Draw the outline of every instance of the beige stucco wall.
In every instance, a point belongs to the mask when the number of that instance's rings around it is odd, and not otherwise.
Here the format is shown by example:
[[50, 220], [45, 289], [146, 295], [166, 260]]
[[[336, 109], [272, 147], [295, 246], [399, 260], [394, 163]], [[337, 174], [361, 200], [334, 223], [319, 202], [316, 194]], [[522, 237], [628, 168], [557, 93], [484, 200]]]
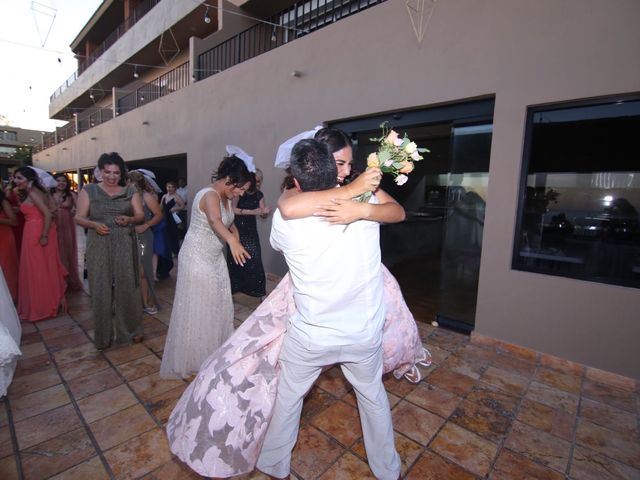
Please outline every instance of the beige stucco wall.
[[[640, 28], [640, 3], [636, 0], [439, 0], [421, 45], [417, 43], [403, 0], [391, 0], [161, 99], [92, 130], [93, 143], [83, 134], [51, 150], [48, 168], [65, 168], [90, 165], [103, 150], [118, 150], [129, 160], [186, 152], [188, 160], [190, 192], [202, 187], [222, 156], [227, 142], [239, 145], [253, 154], [266, 179], [264, 190], [269, 203], [276, 199], [282, 173], [271, 166], [279, 142], [321, 122], [495, 94], [494, 131], [476, 323], [477, 332], [596, 367], [640, 378], [640, 290], [514, 271], [510, 267], [527, 105], [532, 105], [640, 90]], [[268, 247], [268, 221], [260, 225], [265, 269], [280, 274], [285, 270], [282, 259]], [[290, 75], [294, 69], [303, 73], [298, 79]]]

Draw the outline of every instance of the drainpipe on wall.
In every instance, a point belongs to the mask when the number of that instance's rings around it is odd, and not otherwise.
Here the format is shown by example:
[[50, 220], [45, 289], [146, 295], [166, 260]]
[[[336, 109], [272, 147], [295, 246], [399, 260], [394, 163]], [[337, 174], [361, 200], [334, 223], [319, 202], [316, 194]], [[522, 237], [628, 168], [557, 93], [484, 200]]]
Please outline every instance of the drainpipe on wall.
[[199, 78], [198, 71], [199, 66], [198, 63], [198, 58], [202, 51], [201, 45], [203, 44], [202, 39], [192, 36], [189, 40], [189, 84], [197, 82]]

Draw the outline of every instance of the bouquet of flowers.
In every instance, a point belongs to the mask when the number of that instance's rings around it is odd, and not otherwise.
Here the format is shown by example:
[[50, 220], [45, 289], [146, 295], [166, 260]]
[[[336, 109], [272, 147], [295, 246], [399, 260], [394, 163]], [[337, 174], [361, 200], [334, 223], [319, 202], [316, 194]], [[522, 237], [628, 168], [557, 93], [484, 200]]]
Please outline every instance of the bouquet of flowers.
[[[421, 153], [429, 153], [428, 149], [418, 147], [415, 142], [411, 141], [405, 133], [402, 139], [397, 132], [387, 127], [388, 122], [384, 122], [379, 126], [382, 130], [382, 137], [369, 139], [378, 143], [379, 147], [377, 151], [370, 154], [367, 159], [367, 167], [378, 167], [383, 173], [393, 174], [395, 183], [400, 186], [405, 184], [408, 179], [408, 174], [414, 170], [414, 162], [424, 159]], [[371, 192], [366, 192], [355, 199], [362, 202], [367, 202], [371, 196]]]

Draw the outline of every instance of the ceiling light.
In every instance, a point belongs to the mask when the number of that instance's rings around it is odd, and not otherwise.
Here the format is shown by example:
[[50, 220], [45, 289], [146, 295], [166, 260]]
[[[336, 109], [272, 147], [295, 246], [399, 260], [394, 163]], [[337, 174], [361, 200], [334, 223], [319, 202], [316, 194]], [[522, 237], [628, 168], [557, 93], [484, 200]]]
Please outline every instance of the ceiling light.
[[208, 14], [208, 12], [209, 6], [207, 6], [205, 11], [204, 18], [204, 22], [208, 24], [211, 23], [211, 19]]
[[137, 65], [134, 65], [134, 70], [133, 77], [135, 78], [139, 78], [139, 73], [137, 71]]

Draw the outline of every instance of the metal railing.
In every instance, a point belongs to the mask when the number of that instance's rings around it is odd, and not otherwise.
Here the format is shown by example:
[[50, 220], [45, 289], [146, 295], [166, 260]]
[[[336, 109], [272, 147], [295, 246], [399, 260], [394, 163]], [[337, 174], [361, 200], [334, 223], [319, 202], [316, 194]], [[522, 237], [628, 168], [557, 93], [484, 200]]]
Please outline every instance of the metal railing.
[[297, 2], [292, 6], [265, 20], [271, 24], [259, 23], [205, 52], [198, 56], [198, 62], [195, 72], [197, 80], [201, 80], [219, 72], [269, 51], [351, 15], [366, 9], [374, 5], [382, 3], [387, 0], [307, 0]]
[[88, 56], [78, 62], [78, 70], [67, 79], [50, 97], [51, 102], [64, 91], [92, 64], [103, 54], [126, 32], [155, 6], [162, 0], [143, 0], [133, 11], [131, 15], [127, 18]]
[[138, 88], [129, 94], [118, 99], [116, 109], [117, 116], [125, 113], [185, 87], [190, 84], [189, 69], [189, 61], [166, 73], [146, 84]]

